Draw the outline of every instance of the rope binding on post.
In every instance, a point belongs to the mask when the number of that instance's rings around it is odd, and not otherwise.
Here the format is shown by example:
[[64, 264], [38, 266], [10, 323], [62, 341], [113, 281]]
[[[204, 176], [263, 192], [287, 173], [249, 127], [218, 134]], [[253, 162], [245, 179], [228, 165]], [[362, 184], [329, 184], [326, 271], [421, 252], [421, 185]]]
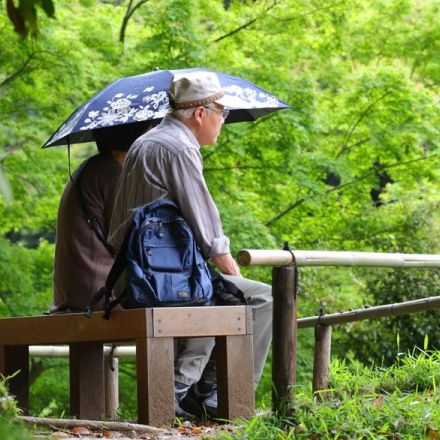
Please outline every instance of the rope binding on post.
[[288, 242], [286, 240], [284, 243], [283, 250], [290, 252], [292, 259], [290, 266], [294, 268], [294, 297], [297, 297], [298, 291], [298, 284], [299, 274], [297, 262], [294, 253], [291, 249]]

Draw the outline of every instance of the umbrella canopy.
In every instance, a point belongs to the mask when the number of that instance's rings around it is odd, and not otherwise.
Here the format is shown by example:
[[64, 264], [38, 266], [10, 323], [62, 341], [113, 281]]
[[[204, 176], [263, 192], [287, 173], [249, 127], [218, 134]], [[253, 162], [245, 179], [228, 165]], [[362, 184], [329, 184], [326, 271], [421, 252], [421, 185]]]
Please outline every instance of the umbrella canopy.
[[[93, 130], [124, 125], [127, 129], [134, 124], [139, 125], [163, 118], [170, 108], [168, 97], [168, 91], [174, 74], [195, 71], [206, 71], [209, 69], [194, 68], [181, 70], [157, 70], [144, 74], [122, 78], [112, 83], [81, 106], [65, 121], [43, 146], [43, 148], [70, 143], [78, 143], [94, 141]], [[216, 72], [229, 103], [230, 114], [224, 123], [251, 121], [272, 112], [290, 107], [289, 105], [249, 81], [221, 73]]]

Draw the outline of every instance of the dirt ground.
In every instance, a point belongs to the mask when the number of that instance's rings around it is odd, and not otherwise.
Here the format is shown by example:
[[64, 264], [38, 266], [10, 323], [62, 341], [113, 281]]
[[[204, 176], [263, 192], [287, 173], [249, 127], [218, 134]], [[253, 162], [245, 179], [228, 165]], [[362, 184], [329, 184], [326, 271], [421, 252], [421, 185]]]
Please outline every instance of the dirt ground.
[[35, 430], [32, 435], [35, 439], [66, 440], [76, 440], [81, 439], [86, 440], [107, 439], [130, 440], [136, 439], [151, 440], [180, 440], [200, 438], [204, 439], [218, 436], [222, 432], [232, 433], [237, 427], [229, 424], [217, 424], [213, 422], [198, 423], [184, 422], [183, 424], [172, 428], [156, 428], [145, 426], [145, 432], [141, 432], [128, 429], [110, 430], [91, 428], [84, 426], [80, 426], [64, 429], [49, 426]]

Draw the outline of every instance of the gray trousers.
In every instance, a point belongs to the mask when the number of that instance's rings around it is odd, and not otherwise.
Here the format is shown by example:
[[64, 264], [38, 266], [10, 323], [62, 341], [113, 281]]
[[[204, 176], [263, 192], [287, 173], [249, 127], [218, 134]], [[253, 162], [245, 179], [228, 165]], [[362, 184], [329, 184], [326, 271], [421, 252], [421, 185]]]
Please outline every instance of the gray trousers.
[[[243, 291], [249, 305], [252, 305], [253, 317], [253, 341], [254, 363], [254, 386], [256, 388], [260, 380], [272, 338], [272, 299], [271, 286], [260, 282], [235, 276], [222, 275], [227, 279], [233, 282], [237, 287]], [[196, 338], [181, 340], [177, 346], [175, 364], [175, 380], [185, 384], [190, 385], [199, 381], [208, 362], [215, 344], [215, 339], [211, 337], [207, 338]]]

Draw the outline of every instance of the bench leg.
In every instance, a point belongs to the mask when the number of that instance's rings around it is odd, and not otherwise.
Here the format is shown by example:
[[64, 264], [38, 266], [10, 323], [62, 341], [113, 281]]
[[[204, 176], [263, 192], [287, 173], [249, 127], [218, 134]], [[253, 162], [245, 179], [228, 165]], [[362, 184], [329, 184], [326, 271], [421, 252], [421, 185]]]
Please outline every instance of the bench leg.
[[172, 424], [174, 417], [174, 349], [173, 338], [140, 338], [136, 339], [136, 358], [137, 382], [138, 422], [143, 424], [147, 424], [153, 426], [164, 426]]
[[70, 366], [70, 405], [71, 415], [82, 419], [97, 420], [101, 419], [105, 411], [104, 400], [105, 393], [104, 382], [104, 355], [102, 343], [88, 342], [86, 343], [74, 343], [70, 344], [70, 352], [69, 356]]
[[241, 417], [253, 417], [255, 408], [253, 358], [252, 335], [246, 335], [242, 336], [230, 336], [216, 337], [218, 388], [218, 392], [219, 418], [229, 420]]
[[27, 345], [5, 346], [0, 344], [0, 374], [6, 377], [10, 376], [19, 371], [18, 373], [7, 382], [10, 393], [17, 399], [18, 405], [25, 413], [29, 410], [29, 349]]

